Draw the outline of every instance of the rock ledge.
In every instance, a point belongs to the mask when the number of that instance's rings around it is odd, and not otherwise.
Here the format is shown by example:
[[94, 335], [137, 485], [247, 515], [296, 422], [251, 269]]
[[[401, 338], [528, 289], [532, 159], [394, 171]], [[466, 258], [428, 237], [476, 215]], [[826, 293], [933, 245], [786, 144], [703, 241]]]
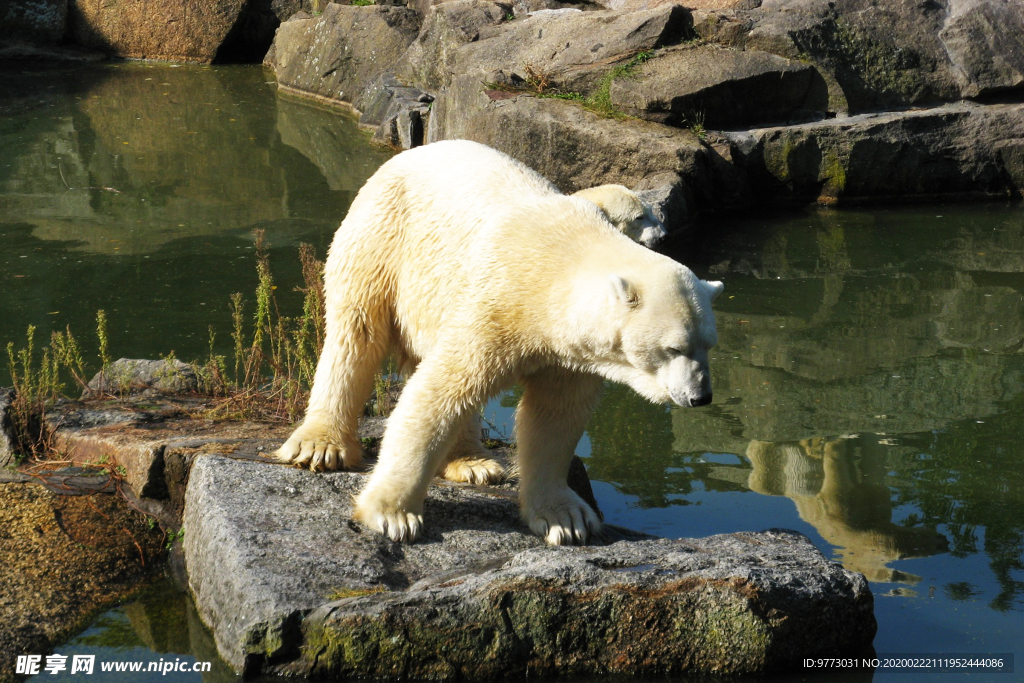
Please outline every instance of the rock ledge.
[[856, 656], [869, 651], [875, 630], [872, 595], [864, 578], [826, 560], [803, 535], [781, 530], [677, 540], [655, 539], [610, 526], [606, 546], [546, 548], [521, 525], [511, 492], [442, 483], [432, 487], [426, 506], [427, 536], [415, 545], [396, 544], [351, 522], [351, 495], [361, 487], [363, 473], [316, 474], [279, 466], [208, 456], [195, 461], [186, 495], [184, 548], [190, 583], [201, 617], [213, 629], [221, 655], [247, 676], [262, 673], [385, 679], [432, 678], [483, 680], [509, 675], [620, 674], [662, 674], [683, 672], [767, 672], [793, 669], [807, 656]]

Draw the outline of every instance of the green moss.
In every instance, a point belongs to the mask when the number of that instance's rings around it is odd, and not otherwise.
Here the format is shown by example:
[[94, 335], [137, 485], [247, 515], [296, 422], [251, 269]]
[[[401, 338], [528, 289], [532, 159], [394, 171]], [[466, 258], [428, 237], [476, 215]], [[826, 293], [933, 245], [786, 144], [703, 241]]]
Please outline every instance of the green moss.
[[600, 80], [594, 93], [583, 101], [583, 107], [603, 117], [608, 118], [624, 119], [629, 117], [615, 106], [611, 99], [610, 91], [614, 80], [633, 77], [637, 67], [651, 58], [655, 54], [651, 51], [641, 51], [625, 63], [613, 68]]
[[826, 153], [822, 166], [821, 176], [825, 183], [821, 193], [822, 197], [827, 198], [837, 198], [844, 192], [847, 180], [846, 169], [842, 161], [839, 156], [833, 153]]
[[789, 160], [791, 155], [795, 147], [790, 136], [785, 136], [782, 141], [781, 149], [778, 144], [769, 143], [764, 145], [763, 157], [766, 169], [773, 176], [784, 183], [790, 181]]

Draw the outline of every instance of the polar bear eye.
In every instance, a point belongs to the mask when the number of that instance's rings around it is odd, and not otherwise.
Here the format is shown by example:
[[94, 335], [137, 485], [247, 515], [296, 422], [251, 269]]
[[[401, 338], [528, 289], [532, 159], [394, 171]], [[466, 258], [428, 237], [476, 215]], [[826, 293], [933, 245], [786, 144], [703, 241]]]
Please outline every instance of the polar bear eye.
[[670, 356], [681, 356], [686, 355], [682, 349], [675, 347], [670, 347], [666, 350]]

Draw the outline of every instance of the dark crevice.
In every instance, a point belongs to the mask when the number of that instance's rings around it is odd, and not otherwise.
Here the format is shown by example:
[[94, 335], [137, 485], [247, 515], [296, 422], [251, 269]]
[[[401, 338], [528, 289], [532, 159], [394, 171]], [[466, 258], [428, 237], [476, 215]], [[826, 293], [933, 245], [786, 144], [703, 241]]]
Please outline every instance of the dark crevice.
[[272, 43], [276, 30], [280, 24], [280, 20], [272, 10], [270, 0], [249, 0], [242, 9], [237, 20], [218, 50], [213, 60], [214, 64], [234, 64], [261, 63]]

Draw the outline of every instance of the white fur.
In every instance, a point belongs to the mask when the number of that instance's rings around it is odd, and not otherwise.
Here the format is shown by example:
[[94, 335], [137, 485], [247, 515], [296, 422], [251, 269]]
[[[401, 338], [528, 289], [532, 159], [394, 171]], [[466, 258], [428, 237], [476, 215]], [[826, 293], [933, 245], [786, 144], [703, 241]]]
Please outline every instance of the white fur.
[[276, 454], [285, 461], [319, 470], [359, 466], [362, 456], [355, 428], [375, 372], [388, 350], [396, 351], [403, 369], [413, 369], [388, 425], [373, 474], [357, 500], [355, 518], [396, 540], [414, 540], [422, 525], [423, 500], [436, 472], [462, 480], [492, 482], [501, 472], [481, 447], [475, 415], [488, 398], [519, 381], [525, 389], [516, 417], [522, 514], [532, 529], [553, 544], [582, 543], [601, 526], [596, 514], [565, 484], [569, 465], [605, 377], [628, 384], [653, 401], [688, 403], [711, 396], [706, 353], [717, 340], [711, 302], [721, 289], [720, 283], [705, 283], [680, 264], [637, 245], [613, 227], [592, 202], [563, 195], [538, 174], [496, 150], [468, 141], [447, 141], [409, 150], [389, 160], [361, 189], [333, 240], [325, 268], [327, 334], [305, 420]]
[[644, 202], [636, 193], [622, 185], [611, 184], [594, 187], [579, 191], [573, 196], [582, 197], [596, 204], [612, 224], [633, 240], [652, 248], [668, 234], [663, 224], [654, 214], [651, 206]]

